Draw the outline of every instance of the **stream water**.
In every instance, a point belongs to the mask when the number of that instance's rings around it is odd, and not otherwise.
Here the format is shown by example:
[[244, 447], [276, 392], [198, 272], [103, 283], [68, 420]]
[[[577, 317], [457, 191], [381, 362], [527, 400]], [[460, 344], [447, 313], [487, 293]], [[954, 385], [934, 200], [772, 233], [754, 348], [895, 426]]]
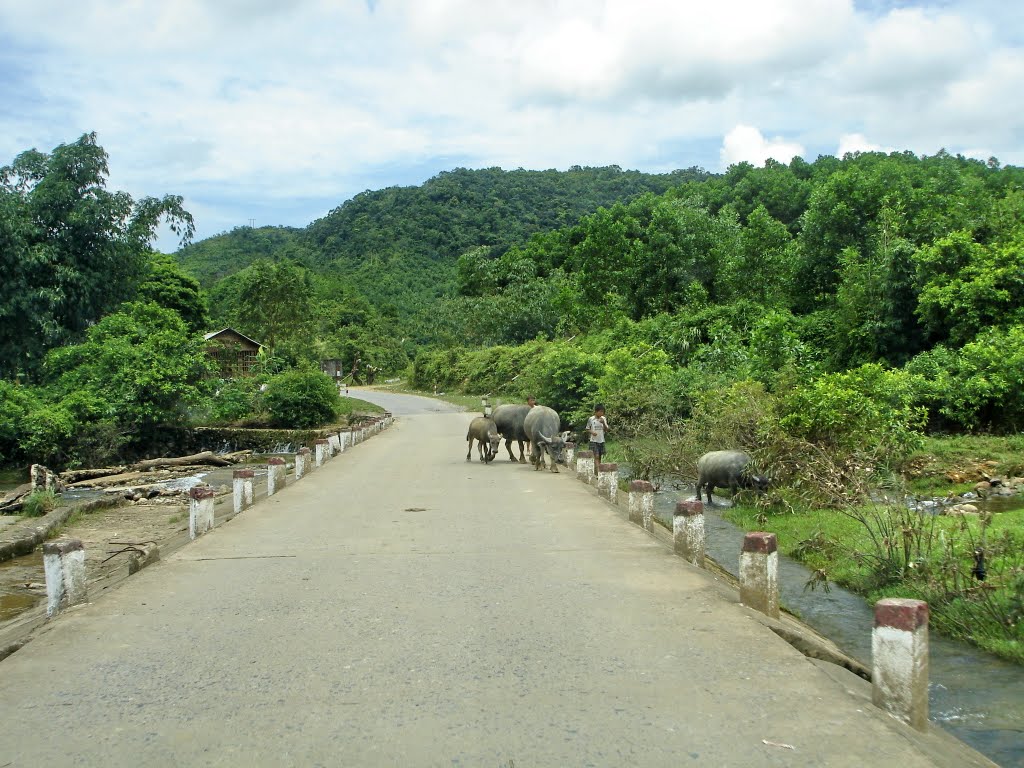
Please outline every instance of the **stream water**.
[[[960, 739], [1002, 766], [1024, 766], [1024, 668], [1001, 660], [964, 643], [943, 638], [932, 632], [930, 638], [930, 711], [932, 719]], [[788, 557], [779, 557], [780, 598], [784, 606], [847, 653], [870, 667], [873, 608], [862, 597], [832, 585], [829, 592], [805, 590], [804, 586], [811, 576], [810, 570]], [[705, 505], [706, 552], [736, 577], [744, 531], [723, 518], [715, 508]], [[693, 486], [659, 491], [655, 496], [655, 513], [671, 530], [673, 514], [677, 500], [693, 497]]]

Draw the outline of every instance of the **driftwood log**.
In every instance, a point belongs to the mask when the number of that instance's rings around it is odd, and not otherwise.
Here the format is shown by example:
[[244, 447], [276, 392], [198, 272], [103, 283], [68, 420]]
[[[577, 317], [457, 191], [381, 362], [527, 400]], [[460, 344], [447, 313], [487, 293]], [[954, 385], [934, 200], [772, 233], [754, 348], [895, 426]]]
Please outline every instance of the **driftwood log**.
[[172, 458], [161, 458], [145, 460], [132, 465], [131, 469], [137, 471], [173, 466], [209, 465], [218, 466], [230, 466], [238, 461], [227, 456], [219, 456], [210, 451], [205, 451], [200, 453], [187, 456]]
[[25, 483], [4, 495], [0, 500], [0, 514], [13, 514], [19, 511], [22, 507], [24, 500], [32, 491], [32, 483]]

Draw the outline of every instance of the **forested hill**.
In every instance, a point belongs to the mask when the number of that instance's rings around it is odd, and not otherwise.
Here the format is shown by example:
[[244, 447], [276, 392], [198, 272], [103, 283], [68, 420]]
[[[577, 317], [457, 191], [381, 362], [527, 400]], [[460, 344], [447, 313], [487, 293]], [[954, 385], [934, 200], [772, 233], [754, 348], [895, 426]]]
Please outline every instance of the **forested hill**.
[[372, 300], [421, 304], [418, 294], [422, 291], [433, 298], [451, 286], [457, 257], [467, 249], [488, 245], [495, 257], [511, 246], [524, 243], [532, 234], [573, 224], [584, 214], [649, 192], [660, 193], [687, 180], [701, 180], [709, 175], [698, 168], [657, 175], [611, 168], [573, 168], [565, 172], [488, 169], [479, 170], [459, 169], [442, 173], [420, 186], [394, 187], [361, 193], [302, 230], [282, 227], [242, 228], [188, 246], [177, 254], [178, 262], [207, 287], [261, 258], [289, 258], [316, 270], [342, 276]]

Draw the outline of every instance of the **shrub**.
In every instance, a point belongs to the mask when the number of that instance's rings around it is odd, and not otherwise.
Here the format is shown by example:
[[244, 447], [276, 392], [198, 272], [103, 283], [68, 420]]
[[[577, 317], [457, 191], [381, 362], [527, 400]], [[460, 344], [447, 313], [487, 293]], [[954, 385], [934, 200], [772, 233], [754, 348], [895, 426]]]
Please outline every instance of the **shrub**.
[[889, 371], [876, 364], [867, 364], [849, 371], [821, 376], [787, 393], [782, 402], [780, 426], [793, 437], [850, 453], [870, 454], [885, 465], [904, 457], [921, 446], [923, 437], [920, 431], [926, 421], [927, 410], [919, 405], [924, 385], [920, 378], [904, 371]]
[[295, 369], [271, 377], [267, 383], [264, 400], [274, 426], [285, 428], [307, 428], [319, 426], [333, 420], [338, 412], [339, 402], [337, 387], [329, 376], [320, 371]]
[[211, 410], [210, 415], [212, 420], [219, 423], [234, 423], [253, 416], [259, 412], [262, 398], [260, 388], [266, 379], [262, 377], [248, 377], [244, 378], [222, 380], [210, 399]]
[[26, 517], [40, 517], [53, 510], [57, 505], [57, 496], [52, 490], [37, 490], [26, 497], [23, 503], [22, 512]]

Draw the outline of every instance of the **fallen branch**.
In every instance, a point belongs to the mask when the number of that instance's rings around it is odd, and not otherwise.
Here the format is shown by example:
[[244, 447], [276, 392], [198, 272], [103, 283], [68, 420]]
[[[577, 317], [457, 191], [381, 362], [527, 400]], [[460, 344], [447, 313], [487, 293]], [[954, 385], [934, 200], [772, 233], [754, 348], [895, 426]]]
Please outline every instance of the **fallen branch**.
[[200, 453], [183, 457], [150, 459], [139, 462], [132, 466], [132, 470], [139, 471], [171, 466], [198, 465], [229, 466], [238, 462], [228, 458], [219, 456], [210, 451], [205, 451]]

